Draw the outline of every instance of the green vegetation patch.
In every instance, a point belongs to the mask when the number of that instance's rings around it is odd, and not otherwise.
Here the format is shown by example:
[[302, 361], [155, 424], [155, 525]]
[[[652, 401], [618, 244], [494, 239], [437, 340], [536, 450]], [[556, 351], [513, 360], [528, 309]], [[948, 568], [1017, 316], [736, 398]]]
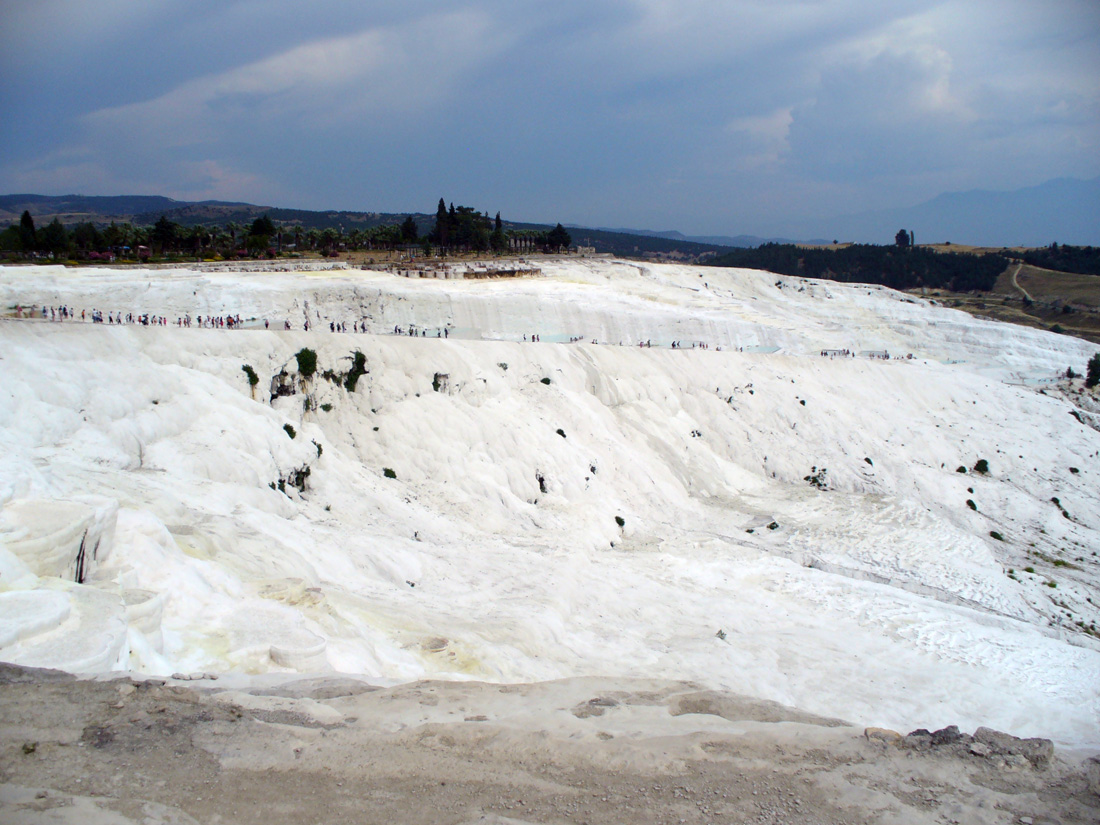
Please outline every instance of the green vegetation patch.
[[1008, 259], [999, 254], [944, 253], [913, 246], [884, 246], [855, 244], [837, 249], [801, 247], [793, 244], [768, 243], [756, 248], [734, 250], [707, 262], [715, 266], [758, 269], [785, 275], [826, 279], [844, 282], [881, 284], [896, 289], [909, 289], [923, 287], [947, 289], [956, 292], [989, 291], [1008, 264]]
[[307, 378], [312, 377], [315, 373], [317, 365], [317, 355], [314, 350], [307, 348], [303, 348], [297, 352], [295, 356], [297, 361], [298, 371], [302, 376]]

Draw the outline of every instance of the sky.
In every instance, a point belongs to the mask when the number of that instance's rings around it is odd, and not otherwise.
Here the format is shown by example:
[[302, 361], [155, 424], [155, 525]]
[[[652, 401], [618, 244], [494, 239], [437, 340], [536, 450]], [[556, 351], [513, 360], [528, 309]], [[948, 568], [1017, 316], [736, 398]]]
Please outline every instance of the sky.
[[514, 220], [683, 231], [689, 234], [797, 235], [831, 216], [912, 206], [946, 192], [1019, 189], [1063, 177], [1090, 179], [1100, 175], [1100, 2], [1088, 0], [566, 0], [550, 3], [527, 0], [314, 0], [34, 0], [0, 0], [0, 192], [86, 195], [153, 194], [185, 200], [220, 199], [294, 208], [433, 212], [440, 197]]

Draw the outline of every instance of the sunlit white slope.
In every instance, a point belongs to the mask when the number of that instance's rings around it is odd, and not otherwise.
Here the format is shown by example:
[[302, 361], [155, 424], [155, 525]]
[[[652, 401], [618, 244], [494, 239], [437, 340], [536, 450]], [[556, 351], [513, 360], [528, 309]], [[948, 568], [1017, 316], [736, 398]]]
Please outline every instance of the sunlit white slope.
[[998, 378], [1043, 378], [1085, 361], [1095, 348], [1077, 339], [981, 319], [882, 287], [787, 277], [759, 271], [591, 260], [563, 262], [539, 261], [543, 277], [514, 280], [458, 280], [406, 279], [389, 273], [355, 270], [308, 273], [243, 273], [221, 270], [198, 272], [186, 269], [130, 270], [36, 266], [4, 269], [0, 282], [0, 306], [67, 304], [77, 309], [161, 314], [170, 318], [234, 314], [259, 325], [265, 318], [281, 329], [284, 320], [300, 331], [307, 318], [315, 330], [325, 330], [330, 322], [363, 323], [369, 332], [386, 333], [412, 326], [433, 335], [448, 325], [452, 336], [520, 341], [538, 334], [545, 343], [577, 337], [625, 346], [645, 341], [662, 346], [700, 342], [725, 349], [779, 348], [787, 354], [816, 354], [823, 350], [878, 351], [943, 361], [967, 361], [969, 371], [988, 370]]
[[[119, 503], [112, 544], [83, 587], [33, 572], [0, 549], [0, 617], [15, 594], [39, 594], [39, 613], [57, 625], [0, 648], [2, 658], [42, 663], [84, 637], [117, 652], [116, 664], [160, 672], [332, 668], [400, 680], [429, 675], [517, 681], [590, 673], [687, 678], [855, 720], [901, 727], [981, 724], [1073, 742], [1100, 742], [1100, 652], [1074, 622], [1094, 622], [1100, 500], [1095, 467], [1100, 437], [1066, 401], [993, 378], [1082, 366], [1091, 348], [1068, 338], [980, 322], [882, 290], [797, 281], [760, 273], [604, 264], [547, 267], [547, 277], [510, 283], [415, 282], [384, 275], [310, 276], [165, 273], [109, 274], [110, 291], [97, 293], [96, 274], [38, 270], [45, 286], [3, 269], [4, 302], [50, 303], [49, 290], [77, 308], [105, 295], [124, 311], [159, 311], [117, 296], [155, 293], [171, 318], [204, 290], [232, 294], [241, 314], [287, 311], [304, 297], [331, 316], [356, 294], [381, 293], [373, 326], [449, 324], [499, 339], [527, 335], [709, 341], [710, 351], [356, 335], [0, 322], [0, 541], [13, 541], [33, 504], [92, 496]], [[351, 394], [337, 381], [297, 376], [294, 353], [306, 345], [317, 351], [319, 372], [346, 373], [358, 349], [368, 370]], [[965, 364], [818, 357], [830, 345], [951, 356]], [[738, 353], [733, 347], [768, 341], [784, 346], [779, 354]], [[295, 394], [271, 399], [271, 379], [283, 372]], [[304, 494], [285, 483], [308, 468]], [[696, 307], [697, 290], [727, 290]], [[988, 476], [970, 470], [981, 457], [990, 463]], [[242, 364], [262, 379], [250, 391]]]

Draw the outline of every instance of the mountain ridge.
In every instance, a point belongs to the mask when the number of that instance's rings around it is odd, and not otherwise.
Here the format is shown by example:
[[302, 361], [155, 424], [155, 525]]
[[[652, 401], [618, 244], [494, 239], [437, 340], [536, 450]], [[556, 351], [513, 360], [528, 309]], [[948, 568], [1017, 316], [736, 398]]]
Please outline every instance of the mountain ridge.
[[[898, 229], [904, 228], [913, 232], [917, 244], [953, 242], [988, 247], [1045, 246], [1053, 242], [1085, 246], [1100, 245], [1100, 177], [1085, 180], [1064, 177], [1051, 179], [1037, 185], [1011, 190], [992, 190], [978, 189], [944, 193], [914, 206], [854, 213], [814, 223], [815, 233], [849, 241], [890, 244]], [[1058, 215], [1060, 232], [1049, 231], [1050, 215]]]
[[[736, 235], [692, 235], [676, 229], [654, 230], [617, 227], [588, 227], [574, 223], [563, 224], [575, 234], [585, 237], [599, 251], [620, 254], [684, 254], [695, 257], [725, 248], [751, 248], [767, 243], [829, 244], [831, 238], [846, 242], [890, 244], [900, 227], [912, 232], [918, 244], [949, 243], [991, 247], [1046, 246], [1054, 242], [1073, 245], [1100, 245], [1100, 176], [1089, 179], [1055, 178], [1036, 185], [1010, 190], [976, 189], [943, 193], [913, 206], [856, 212], [805, 223], [802, 231], [786, 233], [782, 236]], [[63, 224], [125, 222], [152, 224], [163, 215], [185, 226], [210, 223], [249, 222], [266, 213], [277, 223], [300, 223], [306, 228], [368, 228], [387, 223], [398, 223], [411, 214], [420, 226], [430, 225], [435, 213], [358, 210], [309, 210], [221, 200], [183, 201], [159, 195], [45, 195], [19, 193], [0, 195], [0, 223], [15, 223], [25, 209], [36, 219], [51, 220], [56, 216]], [[508, 228], [544, 230], [553, 225], [534, 222], [504, 221]], [[1050, 215], [1058, 216], [1059, 232], [1050, 232]]]

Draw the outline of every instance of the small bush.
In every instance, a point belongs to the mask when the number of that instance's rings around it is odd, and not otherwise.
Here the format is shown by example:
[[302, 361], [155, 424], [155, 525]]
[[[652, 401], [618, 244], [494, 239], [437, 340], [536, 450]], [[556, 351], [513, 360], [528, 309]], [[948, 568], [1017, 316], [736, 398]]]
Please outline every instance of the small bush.
[[865, 457], [864, 460], [868, 465], [873, 466], [873, 462], [872, 461], [869, 457]]
[[368, 372], [365, 367], [366, 360], [364, 354], [358, 350], [353, 353], [353, 365], [345, 380], [345, 387], [348, 392], [354, 392], [359, 378]]
[[956, 472], [962, 474], [966, 474], [968, 469], [964, 466], [960, 465], [961, 466], [957, 467]]
[[1057, 587], [1057, 583], [1053, 580], [1049, 580], [1045, 582], [1045, 585], [1051, 588], [1055, 588]]
[[551, 384], [551, 380], [549, 377], [545, 377], [541, 379], [541, 383], [546, 384], [544, 385], [549, 385]]
[[1033, 567], [1029, 566], [1024, 568], [1025, 572], [1032, 574], [1036, 573]]
[[244, 364], [241, 369], [247, 376], [248, 382], [251, 387], [257, 386], [259, 382], [258, 376], [254, 370], [250, 365]]
[[331, 412], [334, 406], [330, 403], [324, 403], [320, 405], [321, 409], [326, 412]]
[[976, 503], [971, 499], [967, 499], [966, 502], [967, 506], [972, 510], [977, 511]]
[[1003, 535], [996, 531], [990, 531], [989, 535], [994, 539], [998, 541], [1004, 541]]
[[313, 376], [316, 370], [317, 362], [317, 356], [316, 352], [308, 348], [304, 348], [296, 353], [296, 357], [299, 373], [304, 377], [308, 378]]
[[563, 438], [566, 438], [566, 433], [560, 428], [556, 430], [556, 433]]
[[304, 494], [306, 490], [306, 483], [308, 478], [311, 474], [311, 469], [308, 465], [304, 467], [293, 471], [286, 480], [286, 482], [298, 488], [300, 492]]
[[497, 366], [503, 370], [503, 371], [507, 371], [508, 369], [508, 364], [504, 362], [499, 362]]
[[616, 515], [615, 520], [616, 524], [621, 528], [625, 527], [625, 520], [623, 517]]
[[1087, 363], [1085, 383], [1085, 388], [1092, 388], [1100, 384], [1100, 353], [1095, 353]]
[[287, 432], [288, 436], [292, 439], [296, 438], [296, 430], [290, 423], [284, 425], [283, 429]]
[[974, 466], [974, 471], [980, 474], [988, 474], [989, 470], [989, 466], [987, 460], [983, 459], [979, 459]]
[[316, 449], [318, 458], [322, 456], [323, 450], [322, 445], [314, 440], [312, 442]]
[[812, 486], [820, 490], [827, 490], [827, 469], [823, 467], [819, 470], [815, 465], [811, 469], [811, 474], [803, 479]]
[[397, 477], [395, 472], [393, 469], [386, 467], [388, 468], [383, 468], [384, 477], [391, 479], [396, 479]]
[[1080, 472], [1078, 468], [1074, 467], [1069, 467], [1069, 470], [1071, 474], [1077, 474]]

